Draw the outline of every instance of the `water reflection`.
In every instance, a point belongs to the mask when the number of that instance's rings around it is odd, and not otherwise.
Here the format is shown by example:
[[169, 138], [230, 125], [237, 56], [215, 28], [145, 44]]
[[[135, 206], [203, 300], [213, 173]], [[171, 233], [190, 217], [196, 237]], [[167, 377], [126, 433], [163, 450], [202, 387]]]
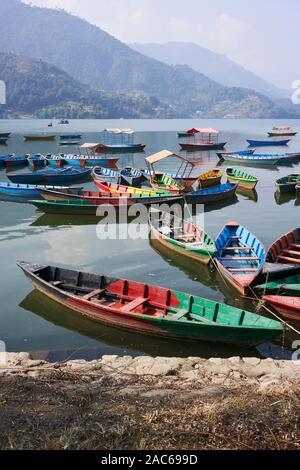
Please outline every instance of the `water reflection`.
[[277, 190], [274, 194], [275, 202], [276, 200], [277, 205], [282, 205], [286, 204], [290, 202], [296, 198], [296, 193], [292, 191], [287, 193], [282, 193], [278, 191]]
[[256, 190], [257, 189], [249, 189], [238, 187], [236, 191], [237, 194], [242, 196], [248, 200], [257, 203], [258, 201], [258, 194]]

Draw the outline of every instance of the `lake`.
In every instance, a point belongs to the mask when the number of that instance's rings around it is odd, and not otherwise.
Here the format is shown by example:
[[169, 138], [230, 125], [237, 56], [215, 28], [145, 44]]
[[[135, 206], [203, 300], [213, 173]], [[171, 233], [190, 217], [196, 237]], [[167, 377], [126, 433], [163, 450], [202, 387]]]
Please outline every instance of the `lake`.
[[[293, 334], [286, 341], [286, 348], [276, 345], [264, 345], [253, 351], [207, 343], [197, 344], [158, 340], [107, 328], [84, 319], [54, 303], [35, 291], [15, 264], [18, 259], [45, 264], [55, 264], [76, 269], [132, 279], [176, 289], [252, 310], [257, 306], [250, 300], [243, 300], [233, 291], [229, 289], [215, 273], [170, 255], [148, 240], [99, 240], [96, 232], [97, 226], [94, 219], [82, 217], [62, 217], [42, 214], [29, 204], [19, 204], [5, 201], [0, 204], [1, 279], [0, 292], [0, 340], [5, 342], [8, 351], [31, 351], [34, 356], [54, 360], [70, 358], [95, 358], [105, 354], [140, 354], [212, 357], [211, 356], [257, 355], [290, 358], [289, 344], [298, 336]], [[263, 138], [276, 122], [265, 120], [73, 120], [69, 125], [55, 125], [51, 128], [46, 127], [49, 121], [39, 120], [1, 120], [0, 132], [13, 132], [8, 144], [0, 147], [0, 153], [42, 153], [77, 152], [76, 148], [59, 147], [59, 139], [54, 142], [23, 142], [23, 134], [42, 132], [68, 133], [79, 132], [83, 135], [82, 142], [98, 142], [102, 129], [117, 127], [136, 129], [135, 141], [146, 144], [146, 154], [120, 155], [118, 166], [145, 167], [144, 157], [165, 148], [179, 153], [177, 131], [195, 127], [214, 127], [222, 131], [222, 137], [228, 142], [227, 151], [246, 148], [246, 138]], [[228, 220], [234, 219], [248, 228], [267, 246], [276, 238], [299, 225], [299, 202], [293, 197], [275, 198], [275, 179], [288, 174], [300, 172], [298, 165], [263, 168], [249, 167], [247, 171], [259, 178], [256, 197], [239, 193], [237, 199], [231, 203], [209, 207], [205, 215], [205, 228], [214, 238]], [[215, 152], [198, 152], [187, 156], [197, 164], [196, 172], [201, 173], [216, 166], [218, 159]], [[289, 148], [272, 147], [261, 150], [269, 153], [300, 151], [300, 134], [291, 141]], [[290, 125], [298, 131], [298, 121], [287, 121], [279, 124]], [[6, 169], [0, 169], [0, 181], [7, 181]], [[173, 171], [171, 161], [163, 166], [164, 170]], [[87, 182], [84, 187], [93, 187], [92, 183]]]

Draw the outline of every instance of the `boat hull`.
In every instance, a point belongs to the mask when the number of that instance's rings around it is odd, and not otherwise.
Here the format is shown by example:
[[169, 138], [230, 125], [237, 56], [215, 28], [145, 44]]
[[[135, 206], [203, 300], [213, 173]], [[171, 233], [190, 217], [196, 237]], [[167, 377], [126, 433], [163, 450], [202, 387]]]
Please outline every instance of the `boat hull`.
[[266, 146], [285, 146], [291, 141], [288, 139], [273, 141], [260, 141], [247, 139], [249, 146], [256, 147], [261, 146], [259, 147]]
[[50, 174], [52, 173], [44, 174], [35, 173], [22, 175], [23, 174], [9, 175], [8, 177], [12, 183], [29, 184], [56, 184], [60, 185], [62, 183], [71, 183], [79, 180], [83, 180], [89, 177], [91, 171], [89, 169], [84, 171], [72, 173], [67, 173], [63, 171], [59, 174]]
[[253, 190], [255, 189], [258, 182], [258, 179], [253, 177], [252, 176], [238, 170], [236, 170], [232, 168], [228, 168], [226, 169], [227, 181], [230, 183], [237, 184], [239, 188], [243, 188], [247, 190]]
[[[35, 288], [54, 301], [85, 317], [111, 327], [140, 334], [173, 339], [177, 340], [179, 339], [189, 341], [208, 341], [229, 344], [246, 347], [252, 347], [258, 344], [275, 339], [282, 333], [282, 328], [279, 328], [278, 323], [273, 322], [274, 328], [244, 328], [225, 325], [212, 326], [211, 324], [203, 323], [196, 323], [187, 324], [187, 322], [171, 321], [161, 315], [157, 316], [153, 315], [142, 315], [136, 312], [125, 312], [120, 311], [120, 305], [112, 304], [110, 306], [92, 302], [83, 298], [61, 290], [51, 285], [26, 268], [26, 263], [18, 263], [19, 266]], [[153, 289], [156, 286], [148, 286]]]
[[285, 133], [268, 132], [269, 137], [292, 137], [297, 135], [297, 132]]
[[279, 312], [282, 317], [288, 319], [300, 322], [300, 297], [291, 297], [275, 296], [269, 295], [271, 296], [263, 296], [263, 300], [268, 303]]
[[208, 253], [197, 251], [188, 250], [174, 243], [170, 243], [162, 234], [160, 234], [152, 225], [151, 230], [152, 237], [156, 240], [163, 246], [172, 252], [197, 262], [207, 265], [211, 263], [212, 257]]
[[116, 165], [119, 159], [117, 158], [106, 158], [108, 159], [102, 158], [71, 158], [65, 157], [64, 159], [66, 163], [67, 163], [77, 168], [83, 168], [87, 166], [101, 166], [105, 168], [109, 168], [114, 169], [116, 168]]
[[44, 135], [46, 136], [40, 135], [35, 135], [37, 136], [31, 135], [33, 136], [28, 135], [26, 136], [24, 136], [24, 140], [27, 141], [53, 141], [57, 138], [56, 137], [55, 135]]
[[227, 174], [227, 181], [230, 183], [234, 184], [238, 184], [238, 188], [243, 188], [247, 190], [253, 190], [255, 189], [257, 185], [257, 181], [253, 182], [245, 180], [240, 179], [232, 176], [228, 176]]
[[227, 142], [223, 142], [225, 143], [215, 143], [211, 144], [203, 143], [204, 144], [198, 143], [179, 143], [180, 146], [182, 150], [189, 151], [199, 151], [216, 150], [220, 150], [224, 148], [226, 146]]
[[97, 147], [96, 152], [99, 153], [137, 153], [144, 152], [144, 150], [146, 146], [142, 144], [122, 145], [106, 145], [102, 144]]
[[229, 199], [234, 198], [236, 193], [237, 185], [235, 184], [226, 184], [224, 185], [214, 186], [214, 187], [199, 191], [192, 192], [185, 195], [186, 202], [193, 204], [200, 203], [204, 204], [208, 203], [212, 203]]

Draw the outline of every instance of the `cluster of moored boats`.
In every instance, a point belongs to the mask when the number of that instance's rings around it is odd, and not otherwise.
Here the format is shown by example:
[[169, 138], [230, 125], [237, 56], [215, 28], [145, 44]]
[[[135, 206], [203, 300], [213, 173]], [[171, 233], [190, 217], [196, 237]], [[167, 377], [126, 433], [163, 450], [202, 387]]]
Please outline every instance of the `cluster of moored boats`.
[[[163, 203], [170, 204], [174, 203], [205, 204], [234, 198], [238, 188], [254, 190], [258, 182], [257, 178], [237, 168], [227, 167], [225, 175], [219, 167], [195, 176], [193, 163], [165, 149], [146, 158], [147, 168], [116, 168], [117, 159], [98, 156], [67, 155], [28, 155], [23, 157], [33, 171], [25, 173], [6, 174], [11, 181], [0, 183], [0, 198], [8, 197], [20, 202], [29, 202], [45, 213], [86, 215], [97, 215], [97, 208], [102, 205], [112, 205], [116, 207], [141, 203], [147, 206]], [[19, 266], [37, 289], [58, 302], [91, 319], [114, 327], [145, 334], [178, 339], [212, 341], [251, 347], [280, 337], [286, 327], [279, 321], [254, 313], [186, 293], [149, 284], [60, 268], [56, 266], [42, 265], [20, 262]], [[243, 296], [251, 296], [275, 308], [284, 319], [300, 320], [300, 229], [296, 229], [275, 241], [267, 252], [259, 239], [236, 221], [231, 221], [226, 224], [215, 239], [195, 224], [183, 219], [176, 211], [180, 206], [173, 206], [171, 212], [150, 207], [148, 214], [151, 236], [166, 249], [194, 262], [216, 268], [223, 280]], [[221, 160], [239, 163], [277, 164], [288, 161], [296, 161], [300, 154], [260, 155], [251, 150], [217, 154]], [[181, 159], [181, 164], [177, 173], [168, 173], [155, 170], [154, 165], [170, 157]], [[199, 131], [203, 145], [212, 145], [219, 149], [224, 148], [225, 143], [219, 143], [213, 128]], [[72, 182], [89, 179], [95, 183], [95, 190], [86, 190], [81, 187], [69, 187]], [[0, 156], [0, 165], [11, 166], [20, 164], [21, 157], [12, 156]], [[285, 181], [277, 181], [278, 187], [282, 184], [297, 186], [300, 182], [298, 175], [289, 175]], [[203, 135], [209, 136], [206, 143]], [[221, 182], [224, 175], [227, 182]]]

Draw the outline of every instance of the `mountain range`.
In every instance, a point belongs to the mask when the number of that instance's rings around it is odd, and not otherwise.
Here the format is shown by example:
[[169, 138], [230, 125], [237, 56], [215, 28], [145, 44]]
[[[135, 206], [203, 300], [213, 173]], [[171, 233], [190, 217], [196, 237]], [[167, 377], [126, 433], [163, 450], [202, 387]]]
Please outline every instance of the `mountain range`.
[[253, 89], [272, 98], [282, 98], [287, 97], [288, 92], [281, 90], [274, 85], [268, 82], [227, 57], [226, 56], [212, 51], [193, 43], [183, 42], [169, 42], [165, 44], [152, 43], [148, 44], [129, 44], [133, 49], [147, 56], [161, 61], [171, 65], [179, 64], [188, 66], [225, 86], [235, 86]]
[[147, 97], [139, 95], [133, 96], [94, 90], [73, 78], [65, 72], [52, 65], [46, 63], [40, 60], [35, 60], [10, 53], [0, 52], [0, 78], [6, 82], [7, 106], [0, 106], [0, 118], [27, 116], [34, 116], [40, 118], [54, 118], [58, 116], [67, 116], [71, 118], [137, 118], [170, 117], [169, 106], [162, 103], [155, 97]]
[[[85, 117], [90, 105], [97, 116], [116, 117], [134, 116], [139, 117], [191, 117], [220, 118], [225, 117], [280, 118], [297, 117], [297, 112], [293, 109], [277, 103], [260, 92], [238, 86], [225, 86], [212, 79], [187, 65], [170, 65], [144, 55], [123, 43], [99, 28], [90, 24], [86, 21], [63, 11], [29, 6], [17, 0], [0, 0], [0, 51], [11, 54], [8, 63], [16, 66], [11, 72], [6, 68], [6, 76], [0, 67], [0, 79], [7, 80], [8, 89], [14, 88], [9, 82], [14, 82], [13, 71], [16, 75], [15, 84], [21, 85], [21, 81], [27, 76], [33, 78], [28, 66], [27, 73], [20, 76], [20, 68], [17, 64], [23, 64], [26, 57], [34, 60], [35, 80], [39, 82], [39, 89], [43, 96], [50, 99], [42, 102], [35, 96], [36, 90], [28, 86], [29, 95], [33, 97], [31, 113], [39, 116], [43, 113], [66, 110], [65, 115], [73, 111], [77, 117]], [[26, 109], [31, 108], [28, 98], [22, 96], [22, 90], [14, 90], [14, 105], [10, 104], [10, 92], [8, 96], [8, 107], [17, 110], [25, 109], [24, 104], [27, 99]], [[57, 81], [64, 80], [63, 90], [70, 90], [70, 94], [57, 90], [58, 98], [54, 96], [55, 80], [52, 75], [58, 75]], [[36, 61], [43, 61], [39, 68]], [[147, 112], [143, 107], [144, 101]], [[31, 81], [25, 80], [28, 85]]]

